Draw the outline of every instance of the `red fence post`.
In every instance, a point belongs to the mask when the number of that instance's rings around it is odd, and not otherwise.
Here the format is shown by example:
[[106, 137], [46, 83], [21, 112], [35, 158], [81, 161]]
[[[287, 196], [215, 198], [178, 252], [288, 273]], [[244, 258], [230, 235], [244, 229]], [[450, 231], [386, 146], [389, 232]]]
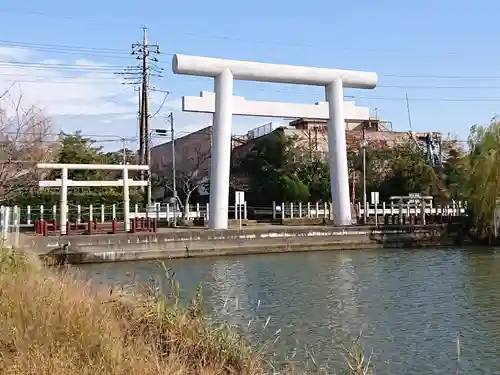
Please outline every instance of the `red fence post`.
[[153, 232], [156, 232], [154, 233], [158, 232], [158, 221], [157, 219], [153, 219]]
[[66, 235], [69, 235], [71, 230], [71, 223], [72, 222], [68, 221], [66, 223]]
[[44, 220], [42, 225], [43, 227], [42, 231], [43, 235], [44, 236], [48, 236], [48, 221], [46, 221]]
[[89, 235], [92, 234], [93, 226], [93, 224], [90, 220], [88, 223], [88, 233]]
[[117, 232], [118, 227], [116, 219], [113, 219], [112, 222], [112, 233], [114, 234], [118, 233]]

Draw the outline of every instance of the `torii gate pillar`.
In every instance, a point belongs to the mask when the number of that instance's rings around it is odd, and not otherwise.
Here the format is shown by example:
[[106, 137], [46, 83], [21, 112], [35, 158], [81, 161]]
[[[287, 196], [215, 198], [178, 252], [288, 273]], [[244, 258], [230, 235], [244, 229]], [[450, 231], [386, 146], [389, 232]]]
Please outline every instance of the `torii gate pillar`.
[[214, 91], [216, 92], [215, 103], [215, 112], [213, 116], [212, 137], [211, 172], [210, 173], [210, 194], [209, 199], [210, 209], [209, 227], [213, 229], [226, 229], [228, 225], [229, 188], [230, 174], [231, 145], [232, 111], [233, 81], [233, 75], [229, 69], [225, 69], [218, 75], [214, 78]]
[[[329, 109], [328, 132], [329, 160], [334, 225], [351, 225], [351, 220], [345, 128], [343, 87], [371, 89], [375, 88], [378, 78], [376, 73], [261, 63], [181, 55], [174, 55], [171, 68], [175, 74], [180, 74], [210, 77], [214, 77], [215, 108], [213, 117], [210, 194], [210, 211], [209, 229], [228, 229], [229, 186], [231, 147], [231, 133], [233, 109], [233, 79], [269, 82], [325, 86], [325, 94]], [[246, 109], [252, 116], [263, 116], [265, 111], [260, 111], [255, 108]], [[300, 112], [298, 105], [295, 112]]]

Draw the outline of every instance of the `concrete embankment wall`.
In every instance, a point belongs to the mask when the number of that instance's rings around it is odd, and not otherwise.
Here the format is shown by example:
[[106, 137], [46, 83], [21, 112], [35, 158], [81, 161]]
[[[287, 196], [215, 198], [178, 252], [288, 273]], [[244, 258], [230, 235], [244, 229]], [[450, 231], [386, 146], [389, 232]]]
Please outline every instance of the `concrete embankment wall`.
[[201, 229], [175, 230], [165, 230], [159, 233], [143, 233], [106, 235], [46, 237], [25, 236], [24, 246], [31, 249], [41, 256], [55, 262], [82, 263], [146, 260], [165, 258], [179, 258], [224, 255], [240, 255], [258, 253], [268, 253], [317, 250], [361, 249], [436, 246], [451, 245], [453, 240], [442, 225], [421, 227], [417, 226], [376, 228], [372, 227], [290, 227], [233, 229], [221, 231]]

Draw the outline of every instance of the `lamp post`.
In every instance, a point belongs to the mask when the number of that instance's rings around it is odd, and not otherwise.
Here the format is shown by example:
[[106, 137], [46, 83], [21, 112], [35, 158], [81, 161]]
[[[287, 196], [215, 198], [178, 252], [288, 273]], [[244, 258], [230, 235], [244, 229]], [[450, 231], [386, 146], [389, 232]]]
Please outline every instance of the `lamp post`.
[[367, 209], [367, 204], [366, 173], [366, 149], [367, 143], [364, 139], [361, 144], [362, 148], [362, 157], [363, 179], [363, 210], [364, 224], [368, 223], [367, 222], [367, 218], [368, 214]]
[[[176, 179], [176, 169], [175, 146], [174, 122], [173, 114], [171, 111], [167, 117], [169, 121], [170, 125], [171, 144], [172, 168], [172, 189], [173, 193], [174, 213], [174, 228], [176, 225], [177, 200]], [[167, 136], [168, 132], [167, 129], [154, 129], [154, 134], [161, 136]]]

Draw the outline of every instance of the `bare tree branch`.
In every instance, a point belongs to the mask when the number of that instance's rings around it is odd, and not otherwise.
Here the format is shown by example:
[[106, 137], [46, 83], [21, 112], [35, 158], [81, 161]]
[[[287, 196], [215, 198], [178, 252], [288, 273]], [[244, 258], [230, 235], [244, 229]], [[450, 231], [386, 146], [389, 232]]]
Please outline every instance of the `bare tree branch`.
[[8, 94], [13, 86], [15, 85], [16, 81], [15, 81], [0, 95], [0, 99], [1, 99]]
[[[10, 100], [4, 100], [0, 109], [0, 199], [5, 200], [12, 199], [20, 190], [34, 188], [38, 181], [36, 169], [36, 164], [50, 159], [54, 152], [56, 144], [50, 137], [52, 128], [50, 119], [37, 107], [33, 105], [24, 107], [22, 94], [12, 98], [9, 92], [3, 96], [8, 96]], [[7, 101], [11, 103], [6, 105]]]
[[[187, 211], [191, 196], [199, 187], [209, 182], [210, 168], [210, 150], [203, 141], [194, 143], [190, 143], [176, 151], [176, 185], [177, 193], [184, 198], [184, 202], [183, 206]], [[173, 190], [173, 181], [171, 176], [166, 176], [156, 175], [155, 177], [157, 180], [155, 185], [160, 186], [172, 192]], [[168, 166], [164, 164], [163, 168], [167, 170], [173, 166]], [[188, 214], [185, 211], [185, 216]]]

